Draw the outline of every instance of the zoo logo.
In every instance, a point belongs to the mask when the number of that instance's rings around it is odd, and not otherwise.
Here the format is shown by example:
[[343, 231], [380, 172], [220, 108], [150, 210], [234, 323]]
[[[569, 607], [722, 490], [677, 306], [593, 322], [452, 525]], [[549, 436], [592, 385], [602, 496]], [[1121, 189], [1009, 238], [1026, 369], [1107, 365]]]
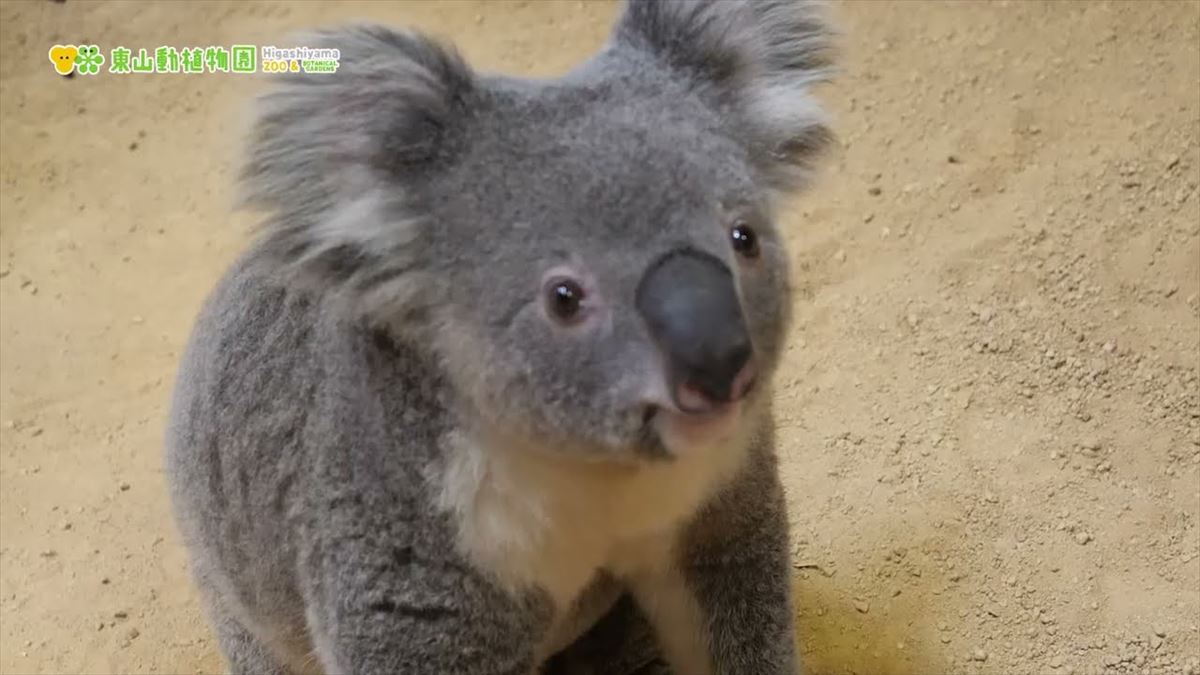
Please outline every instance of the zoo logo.
[[96, 45], [53, 45], [49, 51], [49, 58], [58, 74], [64, 76], [68, 76], [75, 72], [84, 75], [93, 75], [98, 73], [105, 59]]
[[110, 73], [119, 74], [142, 73], [211, 73], [215, 72], [252, 73], [257, 72], [257, 61], [256, 48], [251, 45], [234, 45], [229, 48], [218, 46], [210, 46], [178, 49], [170, 46], [160, 46], [152, 52], [140, 47], [136, 52], [121, 45], [112, 49]]
[[[259, 67], [259, 49], [252, 45], [212, 46], [179, 49], [169, 46], [161, 46], [151, 51], [144, 48], [135, 50], [120, 46], [111, 49], [107, 61], [97, 45], [55, 45], [49, 49], [49, 58], [58, 75], [69, 76], [73, 74], [94, 75], [101, 71], [101, 66], [108, 62], [107, 72], [114, 74], [153, 73], [256, 73]], [[340, 52], [335, 49], [312, 49], [304, 48], [280, 49], [273, 47], [262, 47], [261, 70], [266, 73], [279, 72], [332, 73], [337, 71]]]
[[306, 47], [284, 48], [278, 48], [274, 46], [264, 46], [260, 48], [263, 72], [268, 73], [276, 72], [333, 73], [338, 69], [340, 57], [340, 50], [333, 48], [327, 48], [315, 49]]

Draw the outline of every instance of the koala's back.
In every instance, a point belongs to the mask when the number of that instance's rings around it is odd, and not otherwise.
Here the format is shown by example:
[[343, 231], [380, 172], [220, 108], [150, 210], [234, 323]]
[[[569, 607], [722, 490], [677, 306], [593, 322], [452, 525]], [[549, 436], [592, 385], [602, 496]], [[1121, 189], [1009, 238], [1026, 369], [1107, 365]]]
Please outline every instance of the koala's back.
[[[305, 635], [306, 589], [304, 562], [322, 543], [323, 535], [338, 526], [322, 519], [332, 501], [353, 493], [355, 499], [370, 499], [380, 492], [369, 483], [389, 484], [393, 490], [419, 492], [420, 474], [416, 467], [428, 464], [430, 456], [383, 457], [364, 449], [364, 457], [328, 456], [328, 447], [378, 447], [379, 435], [404, 435], [412, 438], [435, 433], [436, 414], [421, 402], [430, 400], [416, 359], [367, 328], [346, 320], [335, 302], [285, 287], [255, 249], [236, 262], [211, 294], [197, 320], [179, 371], [166, 438], [167, 472], [181, 533], [192, 554], [194, 571], [211, 613], [229, 615], [284, 656], [311, 653], [311, 645], [295, 643]], [[391, 515], [401, 522], [420, 510], [395, 504]], [[404, 444], [422, 455], [432, 443]], [[347, 436], [363, 435], [363, 443], [345, 442]]]
[[[238, 261], [209, 297], [195, 325], [179, 371], [167, 434], [167, 473], [182, 535], [193, 554], [193, 571], [209, 602], [251, 624], [266, 616], [303, 618], [294, 560], [297, 544], [286, 523], [287, 512], [294, 510], [305, 452], [302, 434], [318, 367], [313, 361], [312, 320], [317, 309], [311, 299], [295, 296], [273, 282], [251, 254]], [[263, 627], [284, 632], [287, 627]]]

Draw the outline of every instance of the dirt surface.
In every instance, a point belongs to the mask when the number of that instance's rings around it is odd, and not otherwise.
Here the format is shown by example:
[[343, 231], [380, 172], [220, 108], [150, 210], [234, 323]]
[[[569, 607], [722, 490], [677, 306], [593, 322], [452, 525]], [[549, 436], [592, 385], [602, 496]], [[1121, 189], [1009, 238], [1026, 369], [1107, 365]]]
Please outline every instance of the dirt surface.
[[[858, 2], [836, 8], [846, 34], [843, 78], [824, 92], [843, 140], [817, 187], [785, 213], [794, 244], [797, 319], [787, 360], [777, 382], [781, 449], [796, 542], [799, 642], [812, 673], [1199, 673], [1200, 661], [1200, 3], [927, 3]], [[235, 74], [57, 77], [45, 54], [52, 43], [114, 46], [281, 44], [290, 30], [353, 17], [416, 24], [457, 40], [470, 59], [488, 69], [543, 75], [562, 72], [601, 43], [616, 7], [606, 2], [295, 4], [83, 3], [0, 4], [0, 321], [0, 672], [214, 672], [223, 667], [197, 607], [166, 505], [159, 444], [176, 359], [201, 299], [246, 238], [248, 222], [228, 215], [241, 114], [259, 79]]]

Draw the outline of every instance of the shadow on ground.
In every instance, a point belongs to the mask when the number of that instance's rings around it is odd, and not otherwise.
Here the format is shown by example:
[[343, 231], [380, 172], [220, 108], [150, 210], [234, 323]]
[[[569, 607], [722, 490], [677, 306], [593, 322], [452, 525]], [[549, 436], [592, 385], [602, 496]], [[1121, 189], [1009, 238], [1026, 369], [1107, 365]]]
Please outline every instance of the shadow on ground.
[[797, 638], [805, 673], [812, 675], [923, 675], [952, 672], [944, 654], [931, 648], [939, 639], [937, 626], [929, 622], [947, 609], [928, 607], [918, 593], [883, 594], [891, 597], [866, 598], [855, 594], [838, 576], [819, 569], [797, 570], [793, 583], [797, 605]]

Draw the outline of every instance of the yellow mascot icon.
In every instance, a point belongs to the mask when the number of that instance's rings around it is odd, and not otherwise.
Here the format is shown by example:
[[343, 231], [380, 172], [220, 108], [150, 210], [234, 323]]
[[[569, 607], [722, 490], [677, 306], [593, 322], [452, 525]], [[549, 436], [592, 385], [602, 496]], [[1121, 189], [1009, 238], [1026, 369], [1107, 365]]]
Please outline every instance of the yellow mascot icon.
[[74, 70], [76, 58], [78, 54], [77, 47], [72, 45], [55, 45], [49, 51], [49, 57], [54, 65], [56, 72], [63, 76], [68, 75]]

